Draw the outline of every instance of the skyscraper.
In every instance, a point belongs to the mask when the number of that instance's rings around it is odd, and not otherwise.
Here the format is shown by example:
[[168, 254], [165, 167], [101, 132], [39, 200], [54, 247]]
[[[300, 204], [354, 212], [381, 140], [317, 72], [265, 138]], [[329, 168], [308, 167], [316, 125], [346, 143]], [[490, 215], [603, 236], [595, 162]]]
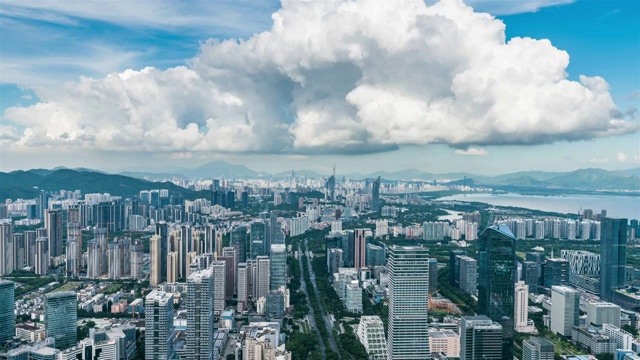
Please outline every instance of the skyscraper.
[[497, 360], [504, 359], [502, 352], [502, 326], [485, 316], [466, 316], [462, 318], [461, 327], [460, 360]]
[[366, 267], [366, 229], [354, 229], [354, 268], [359, 269]]
[[[72, 254], [67, 253], [67, 261], [72, 260], [71, 268], [68, 267], [67, 271], [72, 273], [73, 276], [78, 276], [82, 267], [82, 249], [83, 247], [82, 240], [80, 208], [76, 205], [69, 208], [67, 214], [67, 249], [71, 248]], [[70, 246], [70, 243], [75, 244]]]
[[149, 359], [168, 360], [172, 358], [174, 353], [173, 342], [174, 325], [173, 322], [173, 294], [154, 290], [147, 295], [145, 299], [145, 358]]
[[213, 357], [213, 335], [214, 329], [213, 306], [213, 273], [211, 268], [198, 271], [191, 273], [187, 279], [187, 297], [186, 301], [187, 313], [187, 337], [186, 341], [187, 345], [186, 359], [193, 360], [211, 360]]
[[145, 276], [143, 272], [144, 258], [144, 249], [143, 245], [139, 241], [135, 241], [137, 242], [131, 246], [131, 278], [136, 279], [140, 279]]
[[161, 283], [166, 281], [167, 269], [168, 253], [170, 250], [168, 246], [169, 231], [168, 224], [163, 221], [156, 223], [156, 230], [155, 235], [159, 236], [157, 252], [159, 275], [158, 282]]
[[161, 238], [159, 235], [153, 235], [150, 239], [150, 271], [149, 280], [151, 286], [156, 286], [162, 282], [163, 277], [161, 271], [162, 271], [161, 264]]
[[502, 341], [502, 356], [504, 360], [512, 360], [514, 343], [514, 322], [513, 318], [515, 309], [514, 302], [516, 275], [515, 250], [515, 238], [510, 229], [505, 225], [494, 225], [485, 229], [479, 237], [479, 268], [478, 297], [478, 313], [487, 316], [492, 320], [500, 324], [503, 332]]
[[567, 285], [568, 275], [569, 261], [558, 258], [550, 258], [546, 260], [544, 268], [544, 285], [549, 288], [553, 286]]
[[427, 249], [421, 246], [391, 246], [388, 264], [389, 281], [388, 286], [388, 337], [387, 356], [388, 360], [407, 359], [430, 359], [430, 352], [428, 330], [429, 272], [429, 254]]
[[14, 309], [15, 305], [14, 301], [15, 293], [15, 284], [11, 281], [0, 279], [0, 310], [0, 334], [0, 343], [11, 339], [15, 334], [15, 320]]
[[372, 188], [372, 195], [370, 209], [374, 212], [378, 212], [380, 208], [379, 206], [380, 190], [380, 188], [381, 180], [379, 176], [373, 183]]
[[0, 224], [0, 259], [2, 262], [0, 265], [0, 276], [7, 275], [14, 271], [14, 248], [12, 232], [12, 224], [7, 222]]
[[605, 218], [601, 220], [601, 264], [600, 281], [601, 291], [600, 298], [606, 301], [613, 301], [613, 290], [620, 287], [624, 286], [626, 267], [627, 229], [628, 222], [627, 219], [619, 219]]
[[531, 338], [523, 341], [523, 347], [522, 360], [554, 360], [554, 345], [546, 339], [542, 338]]
[[250, 258], [254, 258], [257, 256], [261, 256], [266, 254], [266, 247], [265, 249], [266, 240], [267, 226], [264, 222], [259, 221], [251, 223], [250, 244]]
[[245, 226], [239, 226], [232, 230], [230, 237], [230, 246], [237, 248], [238, 262], [246, 262], [246, 257], [247, 235], [247, 230]]
[[281, 287], [286, 286], [287, 272], [287, 257], [286, 248], [284, 244], [272, 244], [270, 251], [270, 290], [277, 290]]
[[515, 328], [516, 332], [525, 333], [531, 333], [535, 332], [535, 327], [532, 321], [528, 320], [528, 286], [522, 281], [516, 282], [515, 291], [515, 315], [514, 313]]
[[449, 255], [449, 284], [455, 287], [458, 287], [459, 273], [459, 269], [456, 265], [456, 256], [461, 255], [465, 255], [465, 251], [461, 250], [450, 250]]
[[49, 244], [48, 248], [50, 257], [55, 257], [63, 255], [63, 225], [62, 210], [58, 209], [51, 210], [45, 210], [45, 226], [47, 233], [47, 237]]
[[213, 309], [215, 314], [221, 314], [225, 307], [226, 291], [226, 261], [213, 260], [210, 266], [212, 270], [213, 276]]
[[437, 259], [433, 258], [429, 259], [429, 292], [432, 294], [438, 290], [438, 264]]
[[48, 248], [48, 241], [46, 237], [41, 237], [36, 240], [35, 261], [34, 272], [39, 275], [45, 275], [48, 273], [50, 265], [50, 258]]
[[249, 280], [249, 275], [246, 263], [239, 263], [237, 269], [237, 294], [238, 308], [238, 312], [243, 312], [246, 308], [248, 300], [249, 290], [248, 286]]
[[468, 293], [475, 295], [477, 294], [477, 261], [469, 256], [463, 255], [456, 255], [456, 263], [458, 278], [456, 281], [459, 289]]
[[46, 294], [45, 319], [46, 337], [54, 337], [56, 348], [66, 348], [75, 345], [77, 340], [77, 300], [76, 293], [71, 291], [64, 291]]
[[565, 337], [571, 337], [573, 327], [579, 325], [579, 307], [580, 293], [572, 288], [564, 286], [552, 286], [551, 307], [551, 323], [550, 330]]
[[253, 294], [254, 301], [261, 297], [265, 297], [269, 294], [270, 288], [270, 260], [268, 256], [257, 256], [255, 264], [255, 269], [253, 269], [253, 273], [255, 274], [253, 283], [254, 287]]

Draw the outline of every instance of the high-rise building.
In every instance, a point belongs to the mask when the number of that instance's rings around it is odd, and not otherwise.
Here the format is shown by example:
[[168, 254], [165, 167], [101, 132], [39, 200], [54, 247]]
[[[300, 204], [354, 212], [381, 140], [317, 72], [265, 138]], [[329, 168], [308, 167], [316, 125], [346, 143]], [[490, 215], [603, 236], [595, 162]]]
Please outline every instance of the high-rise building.
[[379, 176], [373, 183], [372, 186], [372, 192], [371, 203], [370, 207], [371, 211], [378, 212], [380, 209], [379, 203], [380, 199], [380, 190], [381, 180]]
[[38, 195], [37, 204], [37, 210], [38, 218], [42, 220], [46, 219], [45, 218], [45, 213], [48, 208], [49, 196], [50, 195], [46, 192], [42, 192]]
[[230, 299], [235, 292], [235, 287], [238, 281], [237, 276], [237, 265], [239, 262], [239, 258], [237, 248], [229, 246], [230, 247], [222, 247], [222, 256], [218, 259], [227, 261], [226, 274], [227, 278], [226, 287], [227, 298]]
[[238, 279], [237, 282], [237, 294], [238, 308], [238, 312], [241, 313], [246, 309], [247, 305], [249, 292], [248, 286], [249, 280], [249, 274], [246, 263], [238, 263], [237, 274]]
[[225, 261], [213, 260], [210, 266], [212, 268], [213, 276], [213, 306], [214, 314], [220, 314], [224, 311], [225, 307], [226, 293], [226, 265]]
[[270, 260], [268, 256], [256, 256], [256, 262], [255, 269], [253, 269], [254, 279], [253, 284], [254, 286], [253, 295], [254, 301], [262, 297], [266, 297], [269, 293], [270, 289]]
[[22, 269], [26, 266], [25, 251], [24, 233], [12, 233], [13, 245], [13, 261], [15, 269]]
[[546, 260], [544, 271], [544, 285], [549, 288], [553, 286], [558, 286], [567, 285], [568, 275], [569, 261], [558, 258], [551, 258]]
[[606, 323], [607, 324], [611, 324], [620, 327], [621, 325], [621, 308], [617, 305], [611, 303], [605, 302], [589, 302], [587, 305], [587, 325], [591, 324], [597, 326], [601, 326]]
[[27, 266], [31, 267], [35, 267], [35, 256], [36, 246], [37, 232], [32, 230], [24, 232], [25, 246], [25, 257], [27, 264]]
[[67, 348], [75, 345], [77, 340], [77, 297], [75, 292], [69, 291], [63, 291], [46, 294], [45, 319], [46, 337], [51, 337], [55, 339], [55, 344], [56, 348]]
[[342, 235], [341, 240], [341, 247], [343, 251], [343, 265], [346, 267], [354, 267], [354, 257], [355, 235], [353, 230], [347, 230], [345, 234]]
[[54, 209], [50, 210], [46, 210], [45, 222], [45, 226], [47, 233], [47, 237], [49, 244], [49, 254], [51, 257], [55, 257], [63, 255], [63, 223], [62, 210], [58, 209]]
[[179, 277], [179, 271], [178, 252], [173, 251], [168, 253], [167, 260], [167, 268], [166, 281], [169, 283], [174, 283], [178, 281]]
[[613, 290], [624, 286], [625, 281], [626, 263], [627, 235], [627, 227], [628, 223], [627, 219], [619, 219], [605, 218], [601, 220], [601, 244], [600, 248], [601, 260], [600, 284], [601, 288], [600, 295], [601, 299], [608, 301], [613, 301]]
[[370, 360], [387, 360], [387, 344], [385, 336], [383, 321], [377, 316], [361, 316], [356, 332], [357, 337], [364, 347]]
[[140, 279], [144, 277], [143, 269], [144, 261], [144, 249], [143, 244], [136, 240], [136, 244], [131, 245], [131, 278], [136, 279]]
[[83, 246], [82, 242], [81, 221], [81, 215], [80, 208], [76, 205], [69, 208], [67, 212], [67, 250], [70, 250], [71, 254], [68, 251], [66, 255], [68, 263], [71, 259], [72, 265], [67, 267], [67, 273], [70, 273], [77, 278], [82, 268], [82, 250]]
[[528, 319], [528, 286], [523, 281], [519, 281], [515, 287], [515, 306], [514, 323], [516, 332], [525, 333], [535, 333], [536, 330], [533, 321]]
[[540, 283], [540, 278], [541, 272], [539, 264], [535, 262], [531, 261], [522, 261], [522, 274], [521, 279], [529, 286], [529, 290], [533, 293], [538, 293], [538, 286]]
[[469, 256], [463, 255], [456, 255], [456, 259], [455, 263], [458, 268], [456, 272], [458, 273], [458, 280], [456, 281], [459, 289], [473, 295], [477, 294], [477, 261]]
[[428, 330], [429, 272], [429, 254], [427, 249], [421, 246], [391, 246], [389, 250], [390, 254], [388, 265], [389, 280], [388, 287], [388, 337], [387, 356], [388, 360], [403, 359], [430, 359], [430, 352]]
[[156, 230], [155, 235], [159, 236], [156, 251], [156, 259], [150, 261], [150, 262], [157, 261], [157, 265], [159, 277], [157, 278], [157, 282], [159, 283], [166, 282], [167, 270], [168, 252], [172, 250], [169, 247], [169, 231], [168, 224], [163, 221], [156, 223]]
[[281, 288], [286, 286], [287, 274], [287, 257], [286, 248], [284, 244], [272, 244], [270, 250], [270, 290], [277, 290]]
[[187, 279], [187, 297], [186, 301], [187, 315], [187, 336], [186, 343], [188, 351], [186, 353], [186, 359], [197, 360], [213, 360], [213, 338], [214, 328], [213, 305], [213, 272], [211, 268], [198, 271], [191, 273]]
[[433, 258], [432, 258], [430, 259], [429, 260], [429, 291], [431, 294], [435, 293], [438, 289], [438, 264], [437, 259]]
[[579, 325], [579, 307], [580, 293], [572, 288], [564, 286], [552, 286], [551, 307], [551, 323], [550, 330], [565, 337], [571, 337], [573, 327]]
[[339, 268], [343, 267], [343, 249], [331, 248], [333, 249], [328, 249], [327, 254], [327, 265], [329, 274], [337, 273]]
[[174, 307], [173, 294], [154, 290], [147, 295], [145, 299], [145, 358], [150, 359], [167, 360], [172, 359], [174, 355], [173, 338], [174, 328], [173, 319]]
[[449, 284], [455, 287], [458, 287], [459, 273], [459, 269], [456, 265], [456, 256], [461, 255], [465, 255], [465, 252], [462, 250], [450, 250], [449, 255]]
[[354, 268], [359, 269], [366, 267], [366, 231], [369, 229], [354, 229]]
[[261, 256], [266, 255], [266, 247], [265, 249], [266, 240], [267, 226], [264, 222], [259, 221], [251, 223], [250, 244], [250, 258], [254, 258], [257, 256]]
[[247, 230], [245, 226], [239, 226], [232, 230], [230, 237], [230, 245], [237, 249], [238, 258], [238, 262], [246, 262], [246, 256]]
[[516, 275], [515, 250], [515, 237], [506, 225], [492, 225], [483, 231], [479, 239], [479, 270], [478, 295], [478, 313], [487, 316], [492, 320], [500, 324], [503, 332], [502, 341], [502, 356], [504, 360], [512, 360], [514, 343], [514, 322], [513, 318], [515, 310], [514, 302]]
[[546, 339], [542, 338], [538, 338], [534, 337], [523, 341], [522, 351], [522, 360], [554, 360], [554, 345]]
[[0, 259], [2, 262], [0, 265], [0, 276], [7, 275], [11, 273], [15, 269], [14, 262], [14, 246], [12, 232], [12, 224], [8, 222], [0, 224]]
[[369, 243], [366, 246], [366, 265], [374, 267], [379, 266], [384, 266], [386, 263], [386, 247], [383, 245], [381, 246]]
[[50, 259], [48, 247], [48, 241], [46, 237], [40, 237], [36, 239], [35, 261], [35, 265], [34, 270], [36, 274], [41, 275], [45, 275], [48, 273], [50, 266]]
[[153, 235], [150, 239], [150, 271], [149, 280], [151, 286], [156, 286], [160, 283], [162, 283], [162, 279], [166, 278], [166, 274], [163, 278], [161, 271], [162, 271], [161, 265], [162, 261], [161, 256], [161, 243], [162, 239], [160, 235]]
[[14, 309], [15, 305], [14, 301], [15, 293], [15, 284], [11, 281], [0, 279], [0, 310], [0, 334], [0, 344], [7, 340], [12, 339], [15, 334], [15, 320]]
[[486, 316], [466, 316], [462, 318], [461, 327], [460, 360], [497, 360], [504, 359], [503, 352], [502, 326]]

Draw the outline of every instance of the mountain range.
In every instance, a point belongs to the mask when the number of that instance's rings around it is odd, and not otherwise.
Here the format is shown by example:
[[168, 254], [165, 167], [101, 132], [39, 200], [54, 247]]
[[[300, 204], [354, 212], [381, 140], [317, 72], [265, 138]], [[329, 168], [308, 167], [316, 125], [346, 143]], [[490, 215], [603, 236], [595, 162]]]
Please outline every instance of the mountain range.
[[[214, 161], [196, 168], [182, 168], [174, 167], [158, 169], [146, 168], [137, 170], [129, 169], [113, 175], [99, 170], [83, 168], [70, 169], [66, 168], [20, 170], [7, 173], [0, 172], [0, 199], [9, 198], [34, 198], [40, 190], [81, 190], [83, 194], [105, 192], [118, 196], [136, 195], [139, 191], [160, 188], [167, 189], [171, 192], [179, 192], [188, 197], [197, 195], [192, 191], [178, 186], [168, 181], [173, 179], [258, 178], [287, 179], [292, 175], [290, 171], [271, 174], [253, 170], [243, 165], [236, 165], [221, 161]], [[575, 191], [585, 191], [616, 190], [640, 192], [640, 168], [616, 171], [590, 168], [566, 172], [525, 171], [493, 176], [487, 176], [461, 172], [455, 173], [436, 174], [414, 169], [408, 169], [394, 172], [380, 171], [368, 174], [352, 173], [337, 176], [356, 180], [373, 179], [379, 176], [386, 181], [404, 180], [409, 181], [415, 180], [481, 186], [489, 186], [493, 188], [511, 191], [546, 191], [568, 190]], [[295, 170], [296, 175], [311, 178], [322, 178], [327, 176], [311, 170]]]

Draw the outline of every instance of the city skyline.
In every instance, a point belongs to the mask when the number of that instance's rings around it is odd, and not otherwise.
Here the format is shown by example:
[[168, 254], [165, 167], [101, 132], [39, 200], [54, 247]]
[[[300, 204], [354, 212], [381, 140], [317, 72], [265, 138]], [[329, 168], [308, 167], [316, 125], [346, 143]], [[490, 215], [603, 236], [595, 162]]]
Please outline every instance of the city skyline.
[[[90, 4], [76, 9], [63, 2], [54, 5], [6, 3], [0, 8], [2, 20], [22, 31], [3, 45], [9, 55], [2, 60], [0, 148], [2, 156], [0, 171], [53, 166], [116, 168], [140, 165], [185, 164], [190, 167], [217, 158], [263, 170], [305, 168], [328, 173], [332, 164], [365, 172], [414, 168], [434, 172], [464, 171], [490, 173], [543, 169], [553, 171], [593, 167], [624, 170], [640, 165], [637, 110], [638, 104], [638, 34], [633, 16], [639, 5], [635, 2], [566, 1], [530, 2], [468, 1], [476, 12], [450, 1], [428, 6], [417, 0], [392, 10], [410, 26], [416, 13], [427, 21], [437, 12], [462, 30], [487, 35], [474, 39], [492, 60], [491, 71], [480, 72], [467, 55], [471, 45], [461, 42], [446, 63], [462, 64], [454, 72], [466, 71], [470, 79], [441, 77], [441, 48], [426, 44], [411, 45], [411, 35], [396, 32], [397, 44], [368, 28], [385, 22], [371, 3], [353, 3], [354, 10], [328, 2], [320, 8], [296, 6], [295, 2], [218, 4], [187, 9], [167, 1], [176, 15], [168, 16], [155, 5], [141, 2], [141, 14], [122, 16], [123, 8], [98, 9]], [[588, 109], [590, 116], [577, 111], [559, 118], [563, 128], [556, 128], [552, 120], [565, 109], [547, 102], [544, 108], [525, 103], [505, 108], [505, 90], [512, 86], [500, 68], [518, 72], [520, 62], [530, 69], [518, 80], [517, 91], [530, 97], [562, 91], [565, 103]], [[327, 26], [315, 13], [322, 10], [338, 25], [330, 38], [317, 38], [332, 45], [309, 49], [308, 58], [296, 57], [279, 46], [286, 41], [294, 49], [304, 37], [314, 38], [313, 33], [296, 31], [302, 18], [320, 29]], [[247, 78], [252, 66], [273, 69], [274, 77], [256, 73], [272, 89], [270, 97], [258, 83], [250, 82], [243, 88], [208, 87], [195, 82], [208, 78], [217, 85], [220, 79], [208, 73], [215, 68], [240, 81]], [[467, 104], [473, 111], [449, 120], [448, 126], [437, 126], [428, 119], [439, 116], [435, 109], [413, 99], [454, 92], [458, 102], [448, 108], [454, 113]], [[323, 75], [324, 67], [359, 84], [339, 82], [326, 85], [305, 68]], [[476, 91], [487, 94], [493, 113], [476, 107], [477, 102], [460, 103]], [[353, 32], [371, 40], [384, 50], [377, 53], [361, 41], [340, 45], [341, 39]], [[97, 94], [116, 107], [128, 102], [129, 113], [111, 113], [112, 106], [94, 106]], [[414, 28], [426, 37], [433, 35], [456, 38], [436, 25], [429, 29]], [[376, 63], [387, 63], [402, 83], [389, 82]], [[149, 100], [159, 101], [168, 114], [166, 120], [147, 106]], [[396, 50], [422, 67], [412, 70], [394, 55]], [[502, 87], [475, 87], [479, 79], [489, 76]], [[350, 10], [363, 14], [362, 24], [349, 25]], [[201, 93], [210, 93], [216, 104], [204, 108]], [[245, 65], [238, 67], [224, 59], [244, 55]], [[535, 63], [532, 52], [547, 54], [547, 64]], [[527, 119], [537, 126], [530, 127], [520, 118], [522, 113], [542, 114]], [[160, 97], [146, 98], [139, 90], [146, 88]], [[350, 45], [360, 50], [359, 56], [347, 53]], [[182, 87], [188, 97], [170, 95]], [[264, 46], [264, 57], [249, 47]], [[72, 37], [67, 47], [57, 39]], [[483, 11], [498, 17], [494, 20], [478, 13]], [[404, 105], [401, 114], [390, 102]], [[574, 19], [572, 26], [564, 26], [567, 18]], [[472, 126], [475, 121], [483, 130], [479, 132]], [[386, 108], [372, 113], [371, 106]]]

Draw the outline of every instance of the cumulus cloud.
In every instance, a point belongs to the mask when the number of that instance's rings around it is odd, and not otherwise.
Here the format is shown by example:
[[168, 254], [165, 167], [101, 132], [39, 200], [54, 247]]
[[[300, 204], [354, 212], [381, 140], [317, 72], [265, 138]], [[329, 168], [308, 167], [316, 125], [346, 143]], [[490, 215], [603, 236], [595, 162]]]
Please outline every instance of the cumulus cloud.
[[625, 162], [627, 161], [627, 157], [625, 153], [621, 152], [618, 152], [616, 157], [618, 162]]
[[506, 42], [504, 23], [487, 14], [478, 13], [458, 0], [445, 0], [430, 6], [419, 0], [395, 2], [357, 0], [308, 2], [284, 0], [281, 9], [272, 15], [273, 27], [246, 40], [207, 41], [188, 65], [163, 71], [153, 68], [112, 73], [102, 79], [84, 78], [59, 90], [37, 91], [40, 102], [29, 107], [7, 108], [2, 118], [18, 137], [4, 144], [16, 149], [28, 147], [64, 147], [124, 151], [209, 152], [241, 152], [305, 154], [330, 153], [366, 153], [394, 150], [403, 145], [439, 143], [469, 150], [485, 145], [537, 144], [588, 139], [638, 131], [638, 122], [625, 119], [612, 100], [607, 82], [599, 77], [580, 76], [579, 81], [567, 81], [568, 54], [552, 46], [551, 41], [517, 37]]
[[455, 154], [467, 156], [483, 156], [488, 155], [488, 153], [485, 149], [481, 148], [469, 147], [471, 148], [463, 149], [458, 149], [454, 151]]
[[593, 163], [607, 163], [609, 161], [608, 158], [593, 158], [588, 162]]

